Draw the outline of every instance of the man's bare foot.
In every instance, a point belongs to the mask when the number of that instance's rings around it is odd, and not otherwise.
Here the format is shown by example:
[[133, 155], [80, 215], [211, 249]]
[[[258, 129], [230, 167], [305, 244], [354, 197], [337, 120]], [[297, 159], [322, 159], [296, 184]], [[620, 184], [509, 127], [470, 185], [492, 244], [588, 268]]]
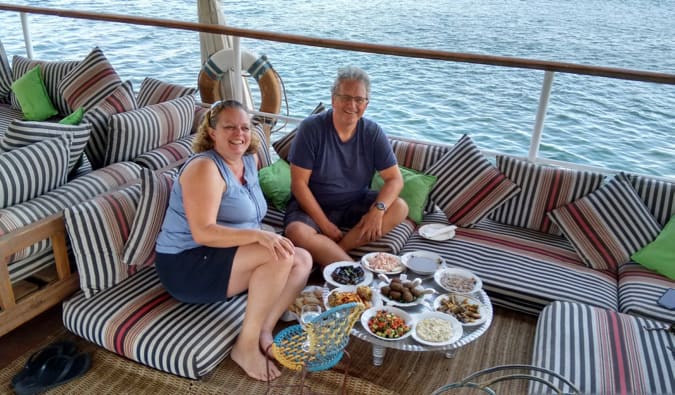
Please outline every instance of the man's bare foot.
[[[258, 350], [241, 350], [239, 344], [235, 344], [230, 354], [233, 361], [237, 363], [246, 373], [246, 374], [255, 379], [263, 381], [271, 381], [277, 378], [282, 374], [274, 363], [269, 363], [264, 354]], [[268, 374], [268, 368], [269, 370], [269, 377]]]
[[271, 346], [273, 343], [273, 337], [271, 333], [267, 333], [263, 332], [260, 337], [260, 342], [259, 340], [261, 351], [265, 354], [266, 354], [268, 358], [275, 360], [275, 357], [272, 351]]

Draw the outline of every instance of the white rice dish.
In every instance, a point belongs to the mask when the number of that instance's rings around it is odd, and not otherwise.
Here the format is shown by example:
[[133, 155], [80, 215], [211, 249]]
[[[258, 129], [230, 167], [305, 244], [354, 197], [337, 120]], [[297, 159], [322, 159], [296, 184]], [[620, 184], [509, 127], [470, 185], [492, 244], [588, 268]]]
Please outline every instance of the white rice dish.
[[416, 328], [417, 336], [426, 341], [437, 343], [445, 342], [451, 339], [453, 335], [453, 331], [451, 323], [449, 321], [439, 318], [434, 317], [430, 318], [424, 319], [417, 323]]

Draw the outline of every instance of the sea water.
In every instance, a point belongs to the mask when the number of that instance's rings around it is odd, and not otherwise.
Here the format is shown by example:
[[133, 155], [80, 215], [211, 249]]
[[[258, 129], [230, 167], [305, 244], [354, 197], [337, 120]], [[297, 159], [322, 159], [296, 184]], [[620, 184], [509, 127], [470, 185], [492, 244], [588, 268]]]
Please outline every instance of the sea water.
[[[363, 42], [634, 69], [675, 74], [675, 2], [651, 0], [590, 0], [561, 2], [552, 0], [442, 0], [394, 1], [390, 0], [348, 1], [259, 0], [252, 2], [225, 0], [220, 3], [228, 24], [236, 27]], [[482, 149], [526, 156], [534, 123], [544, 72], [538, 71], [376, 55], [245, 39], [241, 40], [247, 50], [266, 55], [282, 77], [290, 116], [304, 117], [319, 102], [330, 103], [330, 87], [338, 66], [353, 64], [368, 70], [372, 80], [371, 100], [366, 115], [378, 121], [389, 134], [453, 144], [462, 134], [469, 134]], [[555, 73], [539, 156], [614, 169], [675, 177], [675, 86]], [[195, 86], [201, 60], [197, 33], [193, 32], [34, 15], [29, 17], [35, 59], [81, 59], [95, 46], [100, 46], [122, 78], [131, 80], [137, 91], [144, 76]], [[197, 21], [196, 0], [140, 1], [39, 0], [13, 2], [20, 4]], [[0, 12], [1, 38], [9, 55], [25, 55], [18, 13]]]

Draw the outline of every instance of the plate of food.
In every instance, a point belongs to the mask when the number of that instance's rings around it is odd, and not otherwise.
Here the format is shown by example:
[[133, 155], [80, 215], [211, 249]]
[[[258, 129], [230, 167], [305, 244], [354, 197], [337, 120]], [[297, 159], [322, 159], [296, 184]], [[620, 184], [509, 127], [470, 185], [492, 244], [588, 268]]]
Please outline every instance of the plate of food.
[[449, 292], [467, 294], [479, 291], [482, 287], [482, 280], [469, 270], [461, 268], [444, 268], [434, 272], [434, 280], [440, 287]]
[[301, 291], [292, 304], [288, 307], [288, 311], [282, 316], [282, 320], [287, 321], [297, 320], [300, 316], [303, 304], [319, 304], [324, 310], [325, 306], [323, 300], [324, 288], [319, 286], [307, 286]]
[[366, 269], [376, 273], [391, 274], [397, 274], [406, 270], [406, 268], [401, 261], [400, 257], [395, 255], [383, 252], [374, 252], [366, 254], [362, 257], [361, 262]]
[[334, 287], [339, 287], [345, 285], [353, 285], [357, 286], [362, 285], [368, 285], [372, 282], [373, 278], [372, 272], [364, 270], [362, 265], [358, 262], [344, 261], [339, 261], [327, 265], [323, 270], [323, 276], [327, 283]]
[[431, 289], [425, 289], [420, 286], [421, 282], [419, 279], [412, 281], [407, 280], [407, 278], [393, 278], [388, 283], [384, 283], [378, 288], [377, 293], [381, 297], [383, 302], [389, 305], [393, 305], [401, 307], [411, 307], [423, 303], [426, 295], [435, 292]]
[[463, 334], [463, 330], [462, 326], [458, 320], [452, 316], [438, 312], [426, 312], [419, 315], [416, 320], [412, 335], [413, 339], [422, 344], [430, 346], [445, 346], [453, 343], [459, 340]]
[[401, 256], [402, 263], [412, 272], [422, 275], [431, 275], [437, 270], [445, 265], [445, 261], [440, 255], [433, 252], [420, 250], [406, 253]]
[[375, 292], [370, 286], [366, 285], [354, 286], [356, 285], [344, 285], [323, 293], [323, 304], [328, 308], [352, 302], [361, 303], [368, 309], [374, 306], [382, 306], [382, 300], [379, 294]]
[[443, 241], [451, 239], [455, 236], [455, 232], [456, 226], [447, 224], [439, 223], [433, 223], [431, 224], [424, 225], [419, 228], [418, 232], [423, 238], [434, 241]]
[[360, 319], [362, 327], [370, 334], [380, 339], [388, 341], [397, 341], [406, 338], [411, 335], [414, 327], [414, 321], [412, 315], [399, 308], [392, 306], [377, 306], [366, 310], [362, 314]]
[[477, 299], [466, 295], [452, 293], [450, 294], [444, 294], [439, 296], [434, 300], [433, 305], [434, 310], [446, 314], [451, 315], [455, 318], [465, 327], [470, 327], [483, 324], [488, 319], [488, 310], [486, 306]]

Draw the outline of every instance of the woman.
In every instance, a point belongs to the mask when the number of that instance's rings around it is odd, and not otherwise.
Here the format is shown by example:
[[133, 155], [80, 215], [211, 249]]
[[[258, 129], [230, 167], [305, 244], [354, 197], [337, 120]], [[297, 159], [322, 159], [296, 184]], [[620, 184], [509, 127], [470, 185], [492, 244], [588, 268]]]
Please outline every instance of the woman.
[[272, 332], [278, 319], [305, 285], [312, 265], [311, 258], [307, 251], [295, 247], [289, 239], [273, 232], [261, 230], [260, 222], [268, 209], [257, 179], [257, 136], [251, 132], [248, 115], [240, 102], [229, 100], [215, 103], [207, 113], [199, 129], [193, 148], [196, 153], [182, 168], [172, 190], [166, 216], [156, 246], [157, 256], [156, 265], [160, 279], [171, 295], [185, 303], [208, 303], [222, 301], [248, 290], [248, 300], [242, 328], [230, 356], [250, 376], [259, 380], [273, 380], [281, 374], [273, 363], [268, 377], [265, 352], [273, 340]]

